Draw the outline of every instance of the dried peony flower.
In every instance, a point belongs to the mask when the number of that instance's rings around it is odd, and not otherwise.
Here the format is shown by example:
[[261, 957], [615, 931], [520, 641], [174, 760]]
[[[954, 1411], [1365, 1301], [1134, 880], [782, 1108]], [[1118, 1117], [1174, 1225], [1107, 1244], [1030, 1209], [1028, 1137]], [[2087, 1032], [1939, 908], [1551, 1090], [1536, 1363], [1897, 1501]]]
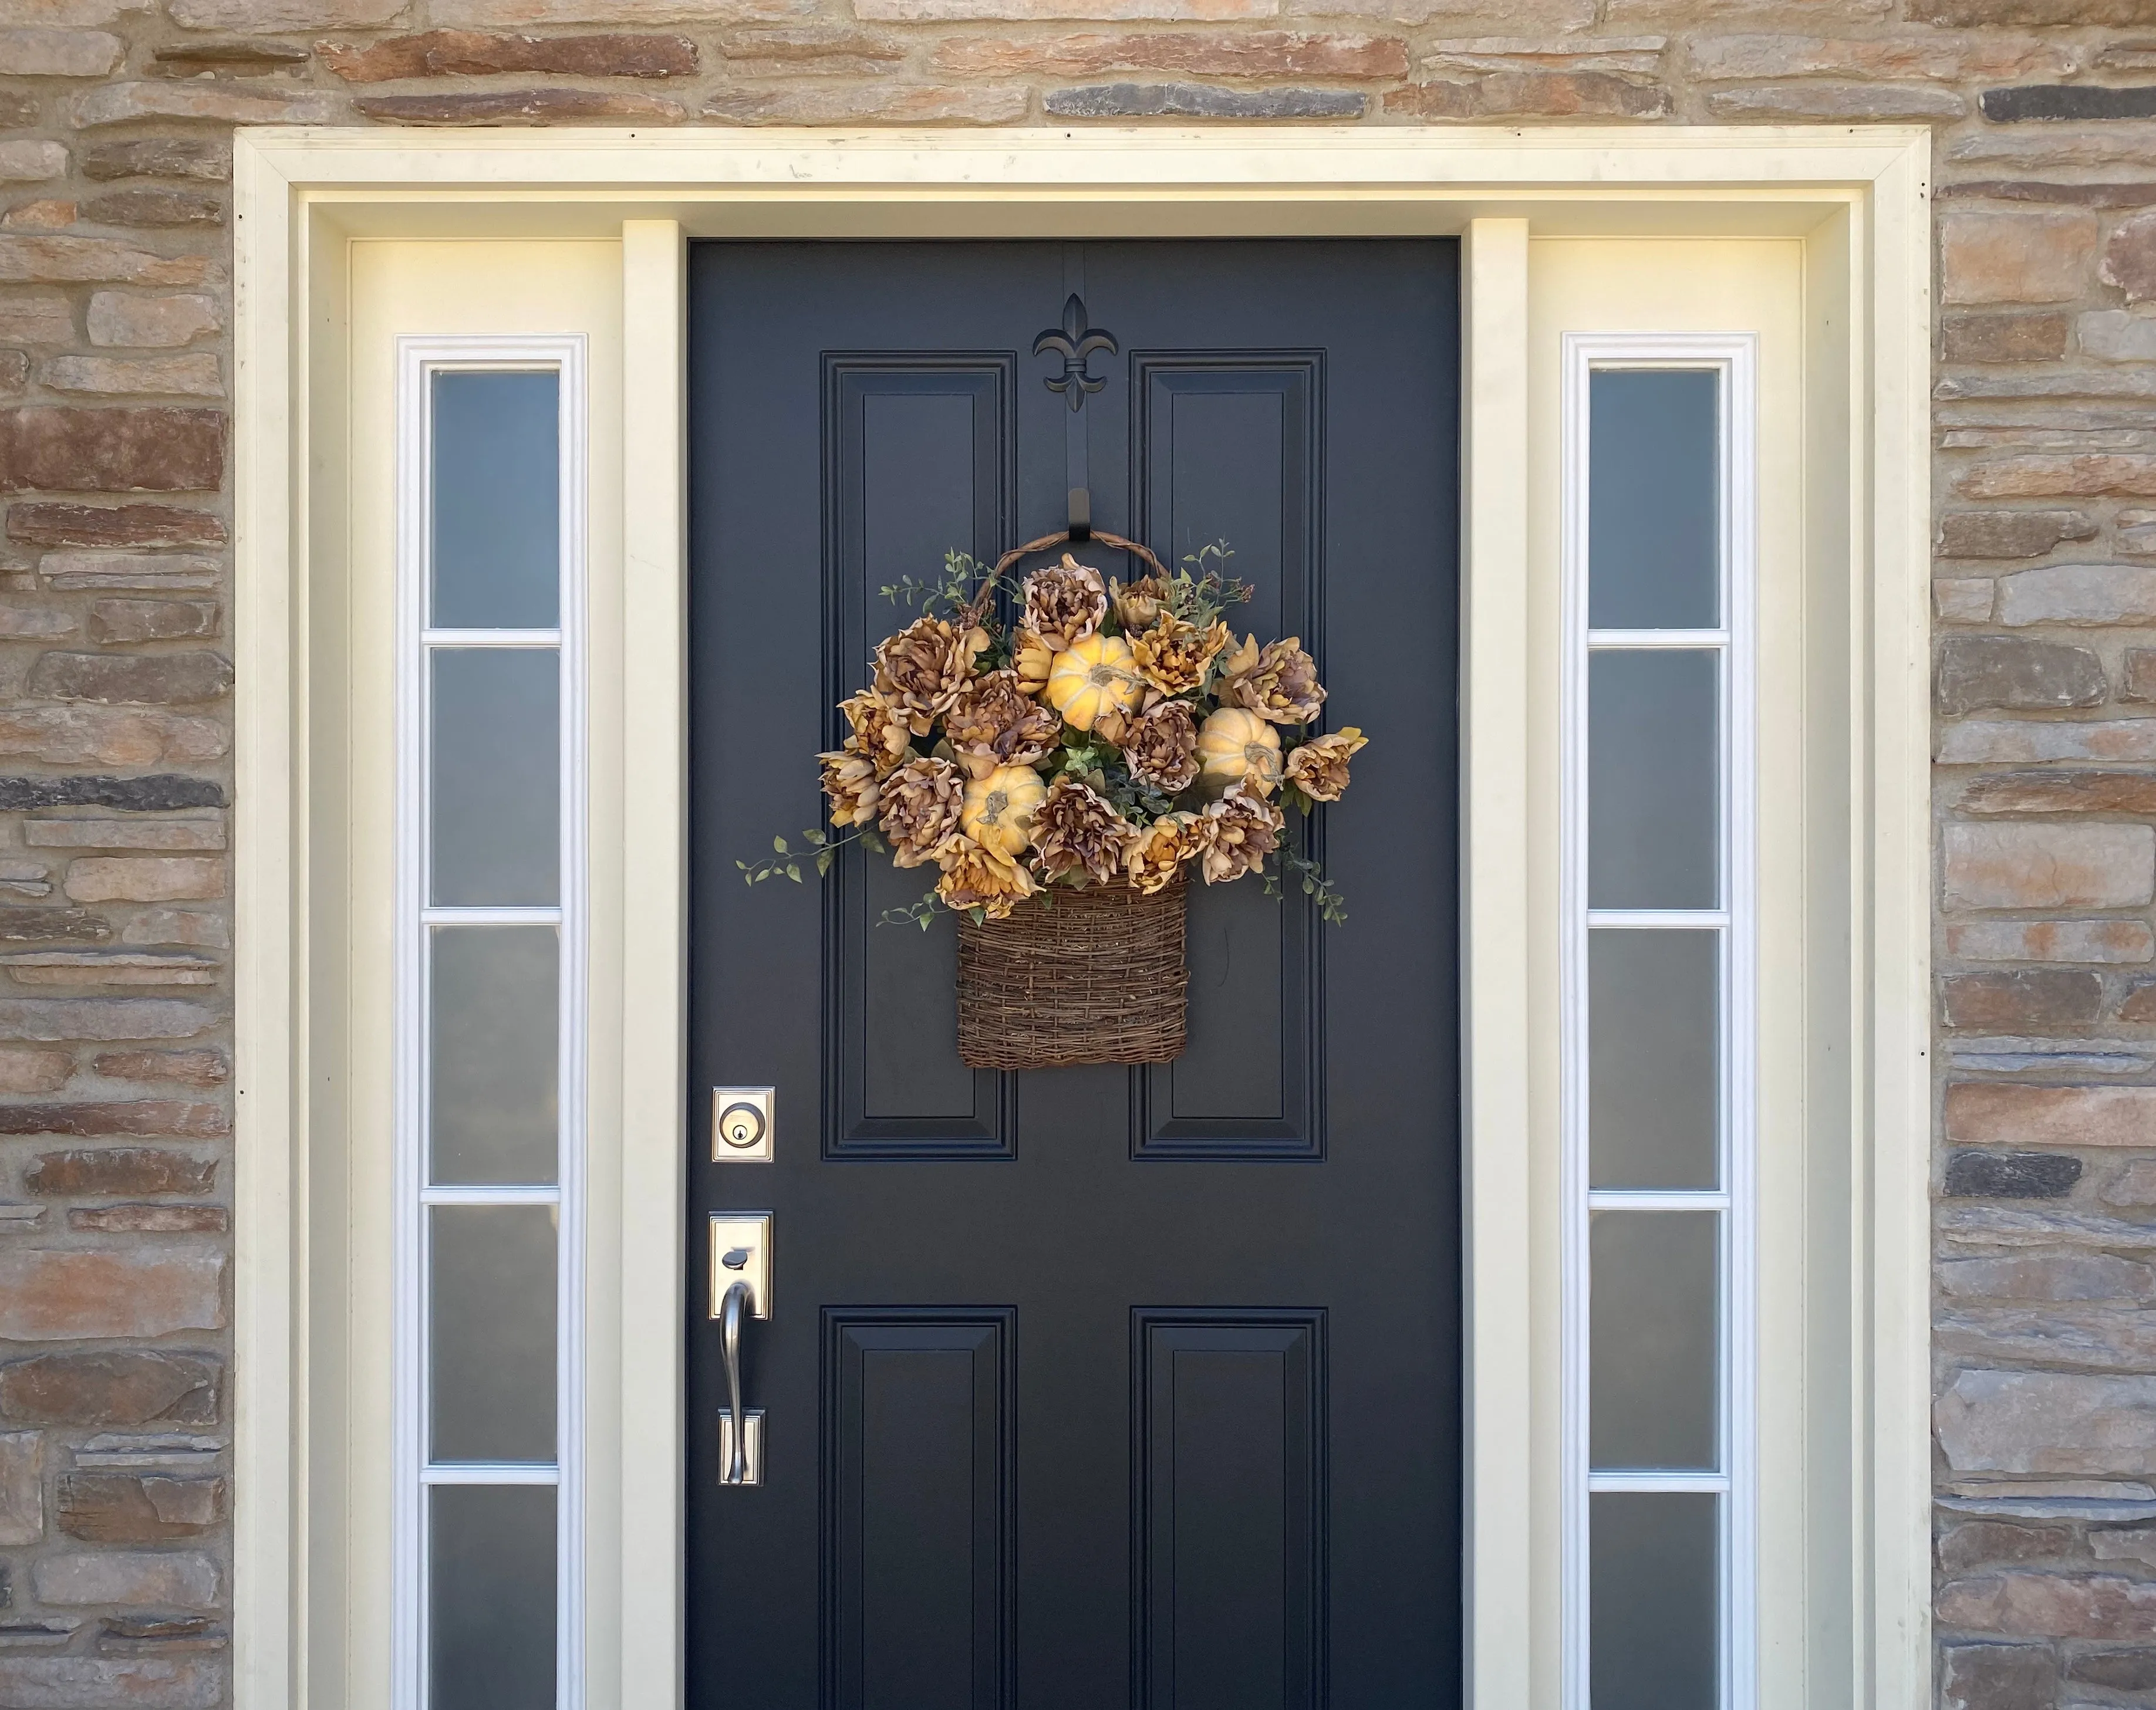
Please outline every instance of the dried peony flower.
[[1151, 627], [1168, 609], [1169, 586], [1160, 578], [1148, 574], [1125, 586], [1111, 579], [1110, 596], [1119, 621], [1127, 632], [1134, 633]]
[[942, 873], [936, 888], [945, 905], [956, 912], [980, 909], [988, 919], [1006, 919], [1014, 905], [1039, 888], [1029, 873], [1014, 860], [962, 837], [947, 844], [942, 859]]
[[1349, 785], [1349, 759], [1368, 745], [1358, 727], [1349, 726], [1338, 732], [1315, 738], [1292, 750], [1286, 758], [1285, 779], [1313, 801], [1332, 801], [1338, 800]]
[[1018, 670], [1006, 668], [975, 678], [961, 692], [945, 718], [945, 732], [962, 767], [977, 779], [1007, 765], [1034, 765], [1057, 745], [1063, 724], [1058, 714], [1025, 694]]
[[957, 835], [964, 794], [964, 774], [949, 761], [935, 758], [916, 758], [883, 779], [880, 796], [881, 831], [891, 844], [894, 866], [909, 869], [940, 858], [947, 844]]
[[1045, 689], [1054, 663], [1055, 653], [1039, 635], [1029, 630], [1019, 627], [1011, 635], [1011, 665], [1019, 679], [1021, 688], [1029, 695], [1040, 695]]
[[1189, 704], [1178, 699], [1159, 702], [1128, 721], [1122, 743], [1124, 759], [1133, 777], [1164, 794], [1175, 795], [1189, 787], [1199, 778], [1198, 728]]
[[1217, 620], [1203, 631], [1188, 622], [1164, 613], [1152, 627], [1128, 637], [1138, 673], [1164, 695], [1178, 695], [1193, 691], [1203, 685], [1208, 668], [1231, 639], [1226, 622]]
[[1286, 822], [1280, 809], [1263, 796], [1249, 792], [1239, 783], [1219, 801], [1207, 806], [1202, 814], [1204, 845], [1200, 856], [1201, 872], [1207, 884], [1229, 882], [1258, 868], [1276, 847]]
[[1127, 855], [1126, 866], [1132, 887], [1143, 894], [1157, 893], [1173, 882], [1184, 861], [1199, 853], [1205, 844], [1207, 833], [1199, 814], [1178, 811], [1162, 817], [1142, 830]]
[[1214, 691], [1222, 704], [1242, 707], [1275, 724], [1306, 724], [1316, 717], [1327, 694], [1317, 680], [1314, 660], [1301, 648], [1298, 637], [1272, 643], [1259, 652], [1253, 636], [1249, 637], [1224, 663]]
[[1096, 884], [1112, 883], [1122, 877], [1131, 846], [1139, 834], [1138, 828], [1124, 820], [1107, 799], [1081, 781], [1067, 776], [1057, 779], [1033, 816], [1033, 841], [1045, 873], [1053, 881], [1079, 875]]
[[880, 771], [890, 770], [905, 758], [911, 735], [904, 719], [875, 690], [863, 690], [841, 703], [839, 709], [847, 715], [854, 733], [844, 746], [871, 758]]
[[971, 679], [974, 662], [989, 643], [986, 631], [978, 627], [963, 631], [946, 619], [925, 616], [879, 645], [875, 651], [875, 689], [897, 717], [904, 718], [913, 736], [927, 736], [936, 719], [945, 714]]
[[1052, 652], [1060, 652], [1095, 633], [1107, 609], [1106, 592], [1099, 572], [1065, 553], [1060, 564], [1036, 571], [1026, 579], [1022, 627], [1034, 632]]
[[870, 756], [850, 747], [817, 755], [823, 770], [823, 789], [832, 801], [831, 822], [837, 827], [870, 824], [876, 817], [880, 797], [880, 771]]

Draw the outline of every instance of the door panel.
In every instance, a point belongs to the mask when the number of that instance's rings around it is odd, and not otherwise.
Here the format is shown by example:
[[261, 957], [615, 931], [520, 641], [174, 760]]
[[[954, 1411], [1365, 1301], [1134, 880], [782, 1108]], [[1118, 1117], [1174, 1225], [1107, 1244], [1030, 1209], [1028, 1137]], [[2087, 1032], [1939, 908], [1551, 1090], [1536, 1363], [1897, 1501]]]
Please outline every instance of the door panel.
[[[1053, 1710], [1445, 1704], [1459, 1695], [1459, 1339], [1454, 916], [1456, 252], [1445, 243], [702, 245], [692, 258], [692, 983], [688, 1662], [692, 1705]], [[1373, 735], [1318, 854], [1351, 899], [1345, 928], [1246, 881], [1190, 899], [1191, 1047], [1173, 1066], [976, 1074], [956, 1059], [953, 933], [875, 924], [928, 880], [850, 850], [824, 884], [742, 886], [734, 862], [821, 817], [810, 754], [843, 735], [834, 703], [864, 683], [870, 648], [907, 617], [879, 591], [961, 550], [982, 558], [1061, 525], [1066, 486], [1084, 484], [1097, 523], [1176, 559], [1224, 538], [1257, 593], [1239, 628], [1301, 636], [1317, 655], [1337, 718]], [[744, 1334], [746, 1402], [765, 1411], [765, 1483], [721, 1489], [716, 1421], [726, 1394], [706, 1283], [706, 1216], [725, 1208], [775, 1213], [773, 1314]], [[1031, 350], [1073, 292], [1119, 345], [1076, 412], [1044, 384], [1062, 365]], [[707, 1164], [710, 1088], [776, 1086], [772, 1164]], [[1096, 543], [1080, 555], [1119, 576], [1130, 571]]]

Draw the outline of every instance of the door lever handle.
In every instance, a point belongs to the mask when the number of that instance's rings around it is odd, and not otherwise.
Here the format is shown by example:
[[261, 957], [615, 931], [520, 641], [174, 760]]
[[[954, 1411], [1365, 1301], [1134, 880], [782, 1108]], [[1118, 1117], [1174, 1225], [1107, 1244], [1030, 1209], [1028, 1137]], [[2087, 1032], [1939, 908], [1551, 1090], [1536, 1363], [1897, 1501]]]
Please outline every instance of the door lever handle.
[[[750, 1288], [745, 1281], [737, 1281], [727, 1290], [721, 1309], [722, 1354], [729, 1400], [728, 1421], [738, 1422], [745, 1420], [740, 1360], [741, 1321], [750, 1303]], [[722, 1432], [728, 1451], [721, 1482], [737, 1487], [749, 1482], [747, 1445], [747, 1431], [736, 1429]]]

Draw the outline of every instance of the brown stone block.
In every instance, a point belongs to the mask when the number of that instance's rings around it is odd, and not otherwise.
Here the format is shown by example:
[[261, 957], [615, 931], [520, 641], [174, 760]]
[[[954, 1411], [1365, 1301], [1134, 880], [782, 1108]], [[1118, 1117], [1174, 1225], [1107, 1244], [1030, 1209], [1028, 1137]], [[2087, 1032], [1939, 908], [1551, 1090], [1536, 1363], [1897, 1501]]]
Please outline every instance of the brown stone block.
[[839, 26], [806, 24], [742, 28], [724, 33], [718, 44], [729, 74], [741, 78], [810, 74], [822, 76], [875, 77], [907, 58], [909, 49], [904, 39], [884, 33]]
[[206, 257], [162, 255], [112, 239], [74, 236], [0, 235], [0, 281], [33, 283], [108, 283], [184, 286], [202, 284], [213, 277], [213, 266]]
[[995, 86], [965, 89], [886, 85], [828, 89], [744, 89], [723, 90], [705, 104], [704, 116], [722, 122], [747, 125], [828, 125], [850, 122], [1005, 124], [1023, 120], [1030, 108], [1027, 90]]
[[30, 128], [39, 123], [40, 106], [34, 95], [25, 90], [16, 89], [0, 90], [0, 128], [19, 130]]
[[2142, 213], [2119, 224], [2106, 243], [2098, 274], [2104, 283], [2122, 289], [2130, 304], [2156, 297], [2156, 213]]
[[1907, 15], [1912, 22], [1969, 28], [1986, 28], [2001, 26], [2131, 26], [2156, 24], [2156, 0], [1909, 0]]
[[2102, 209], [2135, 208], [2156, 203], [2156, 182], [2103, 181], [2090, 182], [2071, 182], [2051, 180], [2013, 179], [1965, 181], [1940, 187], [1936, 194], [1940, 200], [1998, 200], [2060, 204]]
[[2082, 1253], [2019, 1253], [2007, 1256], [1953, 1259], [1939, 1263], [1934, 1271], [1943, 1294], [1950, 1299], [2066, 1303], [2110, 1302], [2144, 1303], [2156, 1298], [2156, 1267], [2112, 1255]]
[[1368, 107], [1368, 97], [1363, 92], [1288, 86], [1247, 90], [1188, 83], [1148, 84], [1121, 82], [1054, 90], [1043, 95], [1043, 110], [1054, 116], [1077, 118], [1173, 117], [1268, 120], [1286, 120], [1360, 117]]
[[192, 407], [154, 407], [106, 409], [41, 407], [0, 411], [0, 491], [214, 491], [221, 486], [224, 473], [227, 419], [221, 411]]
[[203, 1005], [175, 998], [0, 998], [0, 1040], [57, 1042], [79, 1041], [143, 1041], [191, 1038], [216, 1025], [221, 1017]]
[[2054, 1559], [2073, 1554], [2074, 1531], [2066, 1524], [1983, 1520], [1964, 1523], [1949, 1528], [1938, 1539], [1935, 1552], [1941, 1569], [1949, 1574], [1962, 1574], [1989, 1565], [2015, 1564]]
[[33, 346], [70, 344], [75, 337], [74, 320], [66, 297], [58, 291], [34, 289], [18, 292], [0, 292], [0, 340]]
[[80, 704], [0, 711], [0, 755], [61, 766], [95, 765], [147, 766], [163, 762], [202, 761], [221, 758], [228, 750], [228, 736], [214, 719], [190, 715]]
[[230, 178], [231, 147], [224, 137], [162, 136], [96, 143], [84, 147], [78, 161], [83, 174], [92, 180], [107, 181], [136, 176], [190, 178], [225, 181]]
[[1948, 89], [1933, 85], [1830, 82], [1805, 79], [1786, 83], [1744, 85], [1713, 90], [1705, 97], [1707, 114], [1720, 120], [1774, 121], [1809, 118], [1861, 122], [1948, 121], [1963, 118], [1968, 108], [1964, 98]]
[[[2056, 1701], [2057, 1665], [2050, 1646], [2040, 1645], [1948, 1645], [1940, 1651], [1940, 1710], [2047, 1710]], [[1959, 1570], [1948, 1563], [1943, 1544], [1940, 1564], [1950, 1574]], [[1978, 1527], [1958, 1528], [1958, 1531], [1974, 1532]]]
[[0, 943], [48, 943], [52, 942], [101, 943], [110, 937], [110, 925], [101, 917], [80, 909], [0, 905]]
[[2047, 1086], [2005, 1083], [1960, 1082], [1947, 1087], [1944, 1102], [1945, 1137], [1953, 1144], [2012, 1146], [2051, 1145], [2080, 1149], [2156, 1147], [2156, 1088], [2125, 1086]]
[[1491, 73], [1471, 79], [1431, 81], [1389, 92], [1383, 100], [1387, 113], [1441, 119], [1513, 116], [1604, 117], [1649, 120], [1666, 117], [1671, 110], [1667, 92], [1656, 84], [1604, 71], [1525, 69]]
[[222, 816], [153, 818], [71, 812], [41, 816], [25, 821], [21, 827], [27, 847], [36, 848], [158, 851], [162, 852], [221, 851], [228, 847], [225, 822]]
[[74, 1066], [73, 1054], [67, 1050], [24, 1047], [0, 1047], [0, 1092], [26, 1094], [44, 1093], [58, 1090], [72, 1077]]
[[540, 124], [603, 120], [677, 124], [687, 115], [678, 103], [635, 93], [547, 87], [534, 89], [359, 97], [354, 105], [368, 117], [413, 124], [457, 125]]
[[1997, 35], [1956, 38], [1927, 31], [1861, 37], [1736, 33], [1712, 35], [1702, 31], [1691, 38], [1688, 52], [1694, 74], [1705, 80], [1725, 80], [1844, 75], [1871, 79], [1920, 79], [1942, 82], [2030, 74], [2066, 74], [2076, 68], [2071, 51], [2035, 37]]
[[223, 1299], [226, 1261], [222, 1254], [210, 1250], [166, 1249], [157, 1251], [0, 1251], [0, 1337], [18, 1341], [51, 1341], [161, 1337], [179, 1332], [221, 1329], [226, 1323]]
[[[1953, 1470], [1963, 1472], [2134, 1477], [2156, 1473], [2156, 1376], [2096, 1376], [1990, 1370], [1961, 1370], [1934, 1406], [1934, 1425], [1939, 1445]], [[2000, 1626], [1982, 1620], [1951, 1620], [1946, 1624], [2035, 1633], [2052, 1631], [2041, 1626]], [[2081, 1637], [2133, 1637], [2134, 1633], [2080, 1630]], [[2150, 1614], [2156, 1614], [2156, 1582], [2145, 1585]]]
[[164, 987], [215, 986], [221, 977], [221, 966], [213, 958], [135, 950], [131, 951], [35, 951], [0, 956], [0, 964], [18, 986]]
[[334, 42], [320, 43], [316, 49], [325, 65], [347, 82], [368, 84], [402, 79], [499, 74], [546, 74], [592, 77], [661, 78], [692, 74], [698, 64], [696, 44], [685, 36], [606, 33], [548, 37], [453, 30], [434, 30], [359, 46]]
[[153, 68], [176, 75], [196, 75], [205, 69], [239, 75], [259, 74], [305, 64], [310, 55], [306, 49], [278, 42], [241, 40], [183, 41], [155, 48], [151, 55]]
[[2112, 964], [2147, 962], [2156, 959], [2156, 934], [2144, 920], [2113, 919], [2029, 920], [1992, 919], [1951, 922], [1946, 929], [1947, 954], [1958, 959], [1982, 961], [2056, 962]]
[[1952, 715], [1988, 708], [2038, 709], [2096, 706], [2106, 698], [2107, 686], [2098, 657], [2087, 648], [2015, 637], [1986, 635], [1949, 637], [1940, 645], [1936, 683], [1937, 703], [1941, 712]]
[[67, 896], [78, 902], [140, 901], [151, 902], [212, 899], [225, 894], [224, 863], [205, 857], [86, 858], [70, 863], [64, 887]]
[[222, 544], [228, 536], [223, 522], [209, 512], [174, 506], [151, 504], [110, 506], [22, 501], [8, 508], [6, 531], [10, 540], [36, 545], [56, 547], [147, 547]]
[[99, 1651], [141, 1655], [223, 1650], [229, 1646], [229, 1635], [223, 1626], [207, 1617], [121, 1615], [103, 1617], [100, 1622]]
[[213, 1609], [220, 1601], [220, 1577], [214, 1560], [198, 1552], [112, 1552], [45, 1556], [33, 1565], [33, 1582], [38, 1596], [45, 1603], [64, 1605], [117, 1605], [188, 1609]]
[[2020, 773], [1988, 776], [1972, 784], [1957, 805], [1960, 811], [1971, 814], [2085, 812], [2134, 815], [2156, 815], [2156, 773], [2100, 772]]
[[45, 1354], [0, 1365], [0, 1419], [26, 1424], [96, 1426], [204, 1426], [215, 1424], [221, 1416], [222, 1363], [210, 1355], [149, 1349]]
[[2068, 1662], [2067, 1677], [2076, 1682], [2127, 1692], [2156, 1690], [2156, 1646], [2079, 1652]]
[[111, 1206], [69, 1208], [66, 1217], [69, 1228], [86, 1232], [119, 1234], [226, 1233], [229, 1228], [229, 1215], [223, 1207], [213, 1205], [160, 1205], [125, 1204]]
[[91, 198], [80, 204], [80, 217], [88, 223], [152, 228], [222, 226], [227, 219], [223, 199], [213, 194], [178, 189], [152, 188], [122, 191]]
[[1073, 34], [1043, 38], [983, 36], [947, 38], [936, 44], [930, 61], [941, 71], [963, 76], [1079, 76], [1116, 70], [1181, 72], [1213, 78], [1266, 78], [1384, 79], [1404, 77], [1409, 69], [1406, 41], [1401, 37], [1276, 31]]
[[406, 10], [409, 0], [172, 0], [168, 10], [184, 29], [266, 34], [295, 33], [316, 29], [373, 28], [388, 23]]
[[2057, 360], [2066, 355], [2070, 330], [2070, 318], [2063, 313], [2025, 315], [1963, 314], [1946, 315], [1942, 326], [1942, 356], [1946, 361], [2010, 362]]
[[25, 693], [41, 699], [157, 704], [198, 703], [223, 698], [230, 692], [234, 678], [231, 663], [220, 654], [205, 652], [141, 654], [52, 652], [41, 655], [26, 680]]
[[[69, 119], [78, 130], [162, 119], [203, 120], [225, 124], [329, 124], [349, 115], [341, 94], [297, 88], [279, 93], [241, 90], [209, 81], [164, 81], [108, 84], [73, 96], [64, 109]], [[305, 22], [285, 28], [311, 29], [336, 26], [318, 5]]]
[[2100, 976], [2086, 970], [2017, 969], [1958, 973], [1941, 976], [1937, 983], [1942, 1022], [1949, 1028], [2008, 1032], [2033, 1027], [2083, 1024], [2095, 1021], [2102, 1011]]
[[863, 21], [928, 21], [992, 19], [1019, 22], [1147, 20], [1205, 22], [1270, 18], [1279, 15], [1281, 0], [855, 0], [854, 13]]
[[94, 1073], [108, 1078], [140, 1083], [172, 1082], [202, 1088], [220, 1085], [230, 1079], [230, 1062], [223, 1052], [212, 1049], [175, 1051], [134, 1051], [100, 1053], [93, 1061]]
[[37, 1432], [0, 1433], [0, 1546], [19, 1547], [38, 1544], [44, 1535], [41, 1459], [42, 1439]]
[[2069, 510], [1952, 512], [1942, 516], [1938, 543], [1941, 555], [1947, 558], [2006, 559], [2041, 556], [2065, 542], [2092, 540], [2098, 531], [2096, 521], [2084, 512]]
[[2128, 1639], [2144, 1637], [2156, 1622], [2156, 1583], [2130, 1580], [2118, 1576], [2051, 1574], [2023, 1570], [1949, 1582], [1938, 1594], [1938, 1616], [1942, 1626], [2056, 1638]]
[[595, 24], [612, 30], [690, 23], [704, 28], [747, 23], [784, 21], [817, 12], [817, 0], [430, 0], [429, 22], [436, 26], [485, 28]]
[[224, 1697], [223, 1671], [213, 1664], [193, 1659], [159, 1657], [37, 1656], [0, 1656], [0, 1700], [30, 1710], [209, 1710]]
[[226, 1486], [221, 1478], [185, 1478], [147, 1475], [73, 1472], [62, 1475], [58, 1485], [58, 1512], [61, 1529], [72, 1537], [89, 1541], [144, 1543], [199, 1537], [215, 1528], [225, 1516]]
[[2122, 1001], [2118, 1011], [2120, 1021], [2133, 1023], [2156, 1022], [2156, 980], [2134, 982]]
[[[50, 1197], [108, 1197], [207, 1194], [213, 1189], [218, 1161], [156, 1147], [112, 1147], [46, 1153], [34, 1159], [24, 1176], [26, 1190]], [[167, 1101], [144, 1101], [140, 1103], [78, 1107], [93, 1111], [90, 1124], [75, 1130], [45, 1125], [38, 1119], [13, 1122], [1, 1131], [9, 1134], [82, 1133], [87, 1134], [181, 1134], [198, 1138], [219, 1138], [229, 1134], [229, 1120], [218, 1106]], [[40, 1109], [33, 1106], [0, 1106], [0, 1113]]]
[[222, 397], [224, 394], [219, 359], [214, 352], [203, 352], [189, 355], [134, 358], [65, 354], [47, 358], [39, 368], [39, 380], [50, 391], [111, 396]]
[[121, 643], [217, 636], [221, 631], [221, 607], [215, 601], [165, 601], [115, 599], [94, 602], [90, 608], [89, 626], [91, 639], [100, 643]]
[[2087, 292], [2099, 229], [2095, 216], [2077, 210], [2007, 212], [1953, 212], [1939, 217], [1943, 301], [1952, 305], [2071, 301]]
[[2127, 453], [2084, 453], [2066, 455], [2028, 454], [1978, 464], [1955, 478], [1954, 489], [1967, 496], [1981, 499], [2112, 496], [2156, 498], [2156, 457]]

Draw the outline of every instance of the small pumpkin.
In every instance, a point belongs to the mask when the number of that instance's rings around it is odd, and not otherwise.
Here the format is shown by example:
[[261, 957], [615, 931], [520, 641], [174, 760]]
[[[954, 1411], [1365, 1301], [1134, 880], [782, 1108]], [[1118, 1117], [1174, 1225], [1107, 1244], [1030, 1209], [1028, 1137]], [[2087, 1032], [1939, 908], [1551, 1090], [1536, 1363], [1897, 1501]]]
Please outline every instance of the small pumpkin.
[[1281, 739], [1274, 725], [1257, 714], [1240, 708], [1219, 708], [1203, 722], [1198, 738], [1201, 794], [1217, 799], [1239, 781], [1254, 786], [1261, 794], [1269, 795], [1280, 785], [1282, 771]]
[[1144, 692], [1145, 683], [1137, 673], [1132, 650], [1122, 638], [1095, 633], [1076, 642], [1055, 654], [1045, 690], [1046, 699], [1074, 729], [1089, 732], [1105, 714], [1134, 710]]
[[982, 778], [968, 781], [960, 819], [962, 830], [976, 842], [1005, 857], [1014, 858], [1028, 847], [1032, 837], [1034, 811], [1046, 795], [1046, 787], [1039, 774], [1029, 766], [1000, 767]]

